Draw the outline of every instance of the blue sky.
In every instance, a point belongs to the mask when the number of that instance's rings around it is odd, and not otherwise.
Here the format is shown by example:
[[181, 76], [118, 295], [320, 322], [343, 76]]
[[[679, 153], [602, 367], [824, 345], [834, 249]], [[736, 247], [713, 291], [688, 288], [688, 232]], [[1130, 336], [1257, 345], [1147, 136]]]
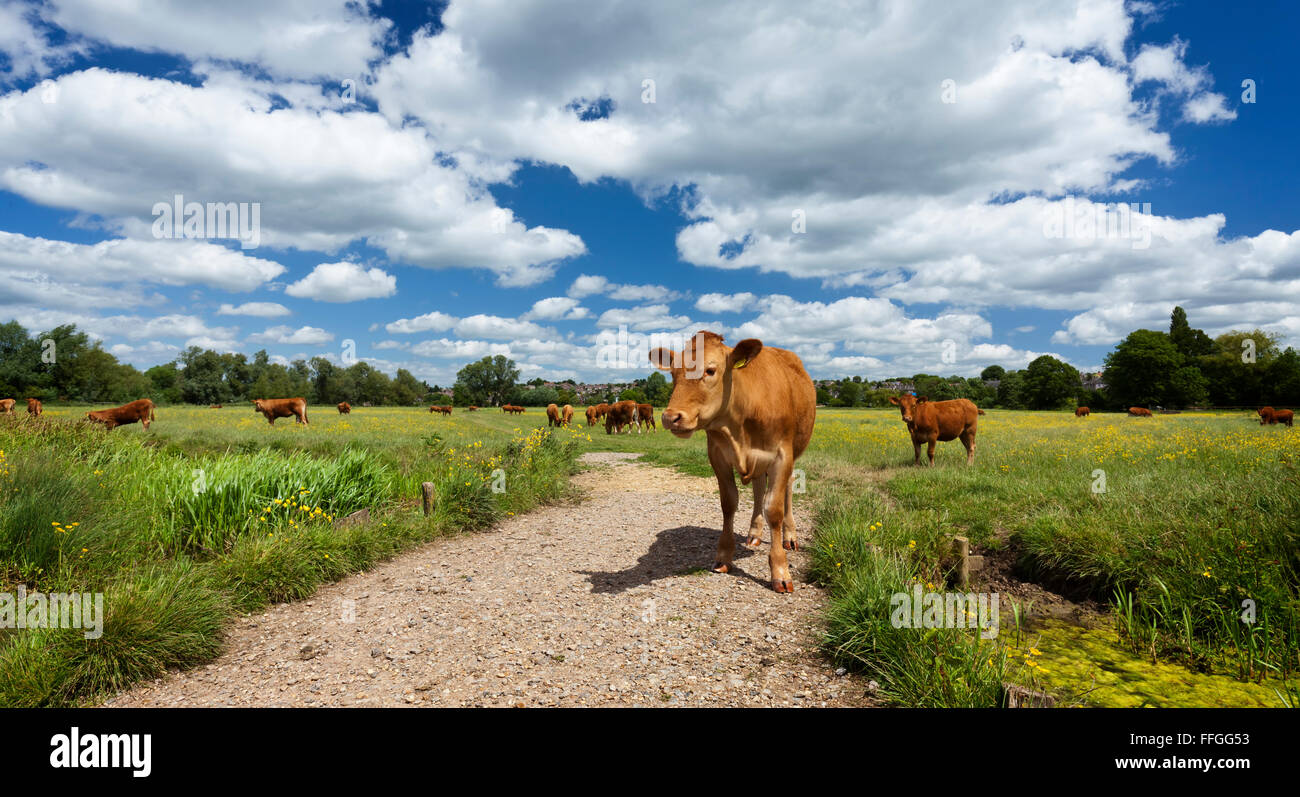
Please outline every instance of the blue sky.
[[[346, 342], [385, 371], [404, 366], [431, 383], [448, 384], [466, 361], [504, 352], [530, 377], [623, 381], [649, 369], [604, 369], [597, 354], [602, 330], [674, 336], [705, 328], [798, 351], [815, 378], [978, 372], [989, 363], [1018, 368], [1044, 352], [1091, 370], [1128, 330], [1164, 326], [1175, 303], [1210, 334], [1261, 326], [1300, 346], [1300, 242], [1295, 191], [1300, 105], [1292, 95], [1292, 37], [1300, 15], [1288, 4], [1059, 3], [991, 2], [974, 15], [945, 3], [864, 3], [847, 16], [836, 3], [670, 4], [538, 2], [414, 3], [235, 2], [205, 11], [177, 2], [143, 13], [76, 0], [0, 3], [0, 315], [36, 330], [77, 322], [122, 359], [144, 367], [170, 359], [187, 344], [277, 357], [341, 357]], [[156, 237], [154, 206], [179, 194], [196, 203], [259, 203], [257, 248], [211, 236], [178, 240]], [[1048, 234], [1049, 223], [1095, 203], [1138, 203], [1122, 234]], [[1254, 80], [1255, 102], [1243, 102], [1243, 80]]]

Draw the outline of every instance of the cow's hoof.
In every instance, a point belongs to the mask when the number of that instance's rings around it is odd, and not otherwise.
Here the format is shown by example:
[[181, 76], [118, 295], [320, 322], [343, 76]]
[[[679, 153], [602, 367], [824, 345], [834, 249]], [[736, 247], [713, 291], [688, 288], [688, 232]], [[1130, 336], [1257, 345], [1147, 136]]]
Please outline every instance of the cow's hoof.
[[726, 563], [715, 563], [712, 568], [712, 571], [718, 573], [730, 573], [730, 565]]
[[745, 545], [751, 548], [756, 548], [761, 546], [762, 542], [761, 537], [755, 536], [749, 536], [746, 541]]
[[790, 539], [792, 540], [783, 540], [783, 549], [791, 551], [799, 551], [797, 540]]
[[773, 590], [778, 593], [792, 593], [794, 589], [792, 581], [788, 581], [772, 580], [772, 586]]

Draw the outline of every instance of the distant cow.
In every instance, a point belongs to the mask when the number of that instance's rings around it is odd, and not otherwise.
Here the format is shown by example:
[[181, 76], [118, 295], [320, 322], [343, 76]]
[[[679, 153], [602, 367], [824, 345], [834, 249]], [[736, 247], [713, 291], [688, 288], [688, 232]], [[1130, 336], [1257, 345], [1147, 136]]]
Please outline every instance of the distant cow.
[[654, 416], [654, 406], [648, 403], [638, 404], [638, 412], [642, 428], [647, 428], [653, 431], [656, 427]]
[[1131, 416], [1138, 417], [1151, 417], [1152, 415], [1151, 411], [1145, 408], [1135, 406], [1129, 408], [1128, 412]]
[[208, 409], [222, 409], [224, 405], [220, 404], [211, 404]]
[[1277, 410], [1272, 407], [1265, 407], [1258, 410], [1261, 419], [1260, 426], [1282, 423], [1289, 427], [1293, 426], [1293, 411], [1286, 409]]
[[337, 407], [339, 414], [350, 414], [352, 408], [350, 404], [346, 402], [340, 402]]
[[30, 416], [39, 417], [43, 411], [43, 407], [41, 401], [30, 397], [26, 399], [27, 403], [27, 410]]
[[522, 414], [525, 412], [525, 408], [521, 406], [517, 405], [508, 405], [508, 409], [507, 411], [511, 414]]
[[86, 412], [86, 418], [91, 422], [104, 424], [110, 430], [121, 425], [126, 425], [140, 422], [146, 431], [154, 418], [155, 404], [149, 399], [143, 398], [115, 408]]
[[263, 414], [272, 426], [276, 418], [293, 416], [298, 424], [309, 425], [306, 413], [307, 402], [301, 397], [282, 399], [259, 399], [253, 400], [254, 410]]
[[595, 425], [596, 417], [596, 407], [594, 406], [588, 406], [585, 411], [586, 419], [586, 426], [589, 427]]
[[960, 439], [967, 452], [967, 464], [972, 465], [974, 459], [978, 409], [971, 401], [965, 399], [931, 402], [926, 396], [916, 397], [909, 393], [896, 397], [890, 397], [889, 402], [900, 407], [902, 419], [906, 424], [914, 447], [914, 464], [920, 465], [921, 444], [927, 444], [928, 465], [933, 466], [936, 442]]
[[758, 339], [746, 339], [729, 349], [717, 333], [700, 331], [680, 353], [660, 348], [649, 352], [650, 362], [673, 375], [673, 390], [662, 416], [663, 428], [684, 439], [701, 430], [707, 434], [707, 453], [719, 486], [723, 521], [714, 568], [717, 573], [731, 570], [735, 544], [733, 526], [739, 498], [734, 474], [739, 473], [743, 484], [753, 483], [754, 507], [747, 545], [760, 545], [764, 517], [772, 529], [769, 563], [771, 586], [778, 593], [794, 592], [786, 551], [798, 548], [792, 505], [793, 467], [810, 442], [815, 422], [816, 390], [799, 357], [790, 351], [764, 346]]
[[559, 407], [555, 404], [551, 402], [546, 408], [548, 427], [553, 426], [558, 426], [561, 424]]
[[573, 407], [567, 403], [561, 409], [561, 425], [566, 427], [570, 426], [574, 412]]
[[1085, 406], [1081, 406], [1076, 408], [1075, 413], [1076, 417], [1087, 417], [1090, 413], [1090, 409]]
[[12, 414], [14, 405], [16, 404], [16, 400], [11, 398], [4, 399], [0, 399], [0, 414]]
[[470, 405], [467, 409], [467, 411], [471, 412], [476, 411], [480, 408], [476, 405]]
[[625, 426], [629, 427], [629, 431], [638, 424], [639, 417], [638, 406], [636, 402], [631, 400], [624, 400], [611, 405], [606, 415], [605, 428], [607, 434], [622, 433]]

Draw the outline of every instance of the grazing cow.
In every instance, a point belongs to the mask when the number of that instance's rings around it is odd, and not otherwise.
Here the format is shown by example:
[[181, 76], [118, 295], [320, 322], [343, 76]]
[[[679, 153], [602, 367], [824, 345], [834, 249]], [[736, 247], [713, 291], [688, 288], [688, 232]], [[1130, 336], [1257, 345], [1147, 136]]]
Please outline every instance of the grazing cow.
[[986, 414], [984, 410], [982, 409], [978, 409], [977, 407], [977, 411], [978, 415], [984, 415]]
[[308, 421], [306, 413], [307, 402], [301, 397], [282, 399], [259, 399], [253, 400], [254, 410], [263, 414], [272, 426], [277, 418], [294, 416], [295, 422], [308, 426]]
[[555, 404], [551, 402], [546, 408], [548, 427], [553, 426], [558, 426], [561, 424], [559, 407]]
[[11, 398], [4, 399], [0, 399], [0, 414], [5, 414], [7, 415], [12, 414], [14, 405], [16, 404], [16, 400]]
[[467, 411], [471, 412], [476, 411], [480, 408], [476, 405], [470, 405], [467, 409]]
[[1090, 409], [1085, 406], [1076, 407], [1075, 414], [1076, 417], [1087, 417], [1090, 413]]
[[43, 413], [43, 407], [41, 401], [30, 397], [26, 399], [27, 403], [27, 409], [29, 416], [38, 417]]
[[642, 427], [654, 430], [656, 427], [654, 416], [654, 408], [651, 404], [645, 403], [643, 404], [638, 404], [638, 413]]
[[510, 411], [513, 414], [522, 414], [525, 412], [525, 408], [521, 406], [517, 405], [512, 405]]
[[611, 405], [605, 402], [601, 402], [595, 406], [595, 418], [599, 420], [605, 417], [609, 412]]
[[1261, 408], [1257, 411], [1260, 416], [1260, 426], [1282, 423], [1289, 427], [1293, 425], [1293, 411], [1284, 409], [1282, 410], [1277, 410], [1270, 406]]
[[1152, 417], [1151, 411], [1145, 408], [1139, 407], [1130, 407], [1128, 412], [1131, 416], [1138, 417]]
[[337, 407], [339, 414], [350, 414], [352, 408], [350, 404], [346, 402], [340, 402]]
[[914, 464], [921, 465], [921, 444], [927, 444], [928, 464], [933, 467], [936, 442], [960, 439], [967, 451], [967, 465], [974, 464], [978, 409], [969, 399], [960, 399], [932, 402], [925, 396], [917, 397], [907, 394], [896, 397], [890, 397], [889, 401], [900, 408], [902, 419], [906, 424], [913, 442], [915, 455]]
[[567, 403], [561, 409], [561, 425], [566, 427], [570, 426], [574, 412], [573, 407]]
[[586, 426], [589, 427], [595, 425], [596, 417], [595, 411], [597, 407], [593, 406], [588, 406], [585, 411], [586, 419]]
[[87, 412], [85, 417], [91, 422], [104, 424], [109, 431], [118, 426], [140, 422], [146, 432], [155, 415], [155, 406], [150, 399], [144, 398], [126, 404], [119, 407], [102, 410]]
[[629, 427], [628, 431], [631, 432], [631, 427], [636, 427], [639, 419], [638, 406], [634, 400], [624, 400], [611, 405], [606, 415], [605, 428], [607, 434], [622, 433], [625, 426]]
[[222, 409], [224, 405], [220, 404], [211, 404], [208, 409]]
[[688, 438], [696, 431], [706, 431], [708, 456], [719, 486], [724, 525], [718, 543], [714, 572], [729, 572], [734, 554], [733, 522], [739, 499], [734, 473], [739, 473], [743, 484], [753, 483], [754, 506], [747, 546], [760, 546], [764, 517], [773, 531], [769, 559], [771, 586], [778, 593], [794, 592], [786, 551], [799, 549], [792, 507], [792, 476], [795, 462], [808, 446], [815, 424], [816, 390], [799, 357], [790, 351], [764, 346], [758, 339], [746, 339], [729, 349], [717, 333], [700, 331], [680, 353], [660, 348], [649, 352], [651, 363], [673, 374], [673, 390], [662, 418], [663, 427], [679, 438]]

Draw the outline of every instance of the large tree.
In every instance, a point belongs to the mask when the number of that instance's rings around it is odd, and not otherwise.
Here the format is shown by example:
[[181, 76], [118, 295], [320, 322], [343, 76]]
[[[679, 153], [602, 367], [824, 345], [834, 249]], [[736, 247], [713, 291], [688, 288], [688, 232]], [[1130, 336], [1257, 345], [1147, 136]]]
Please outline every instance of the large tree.
[[1164, 403], [1170, 401], [1174, 376], [1183, 365], [1183, 357], [1167, 334], [1157, 331], [1141, 329], [1131, 333], [1105, 359], [1105, 378], [1110, 396], [1121, 406], [1141, 406]]
[[476, 362], [468, 364], [457, 372], [457, 384], [461, 385], [473, 404], [484, 406], [494, 406], [506, 403], [507, 399], [514, 389], [519, 373], [514, 361], [501, 354], [494, 357], [486, 357]]
[[1032, 409], [1053, 409], [1074, 406], [1081, 389], [1080, 373], [1068, 364], [1049, 355], [1042, 355], [1030, 363], [1024, 373], [1023, 394], [1025, 402]]

